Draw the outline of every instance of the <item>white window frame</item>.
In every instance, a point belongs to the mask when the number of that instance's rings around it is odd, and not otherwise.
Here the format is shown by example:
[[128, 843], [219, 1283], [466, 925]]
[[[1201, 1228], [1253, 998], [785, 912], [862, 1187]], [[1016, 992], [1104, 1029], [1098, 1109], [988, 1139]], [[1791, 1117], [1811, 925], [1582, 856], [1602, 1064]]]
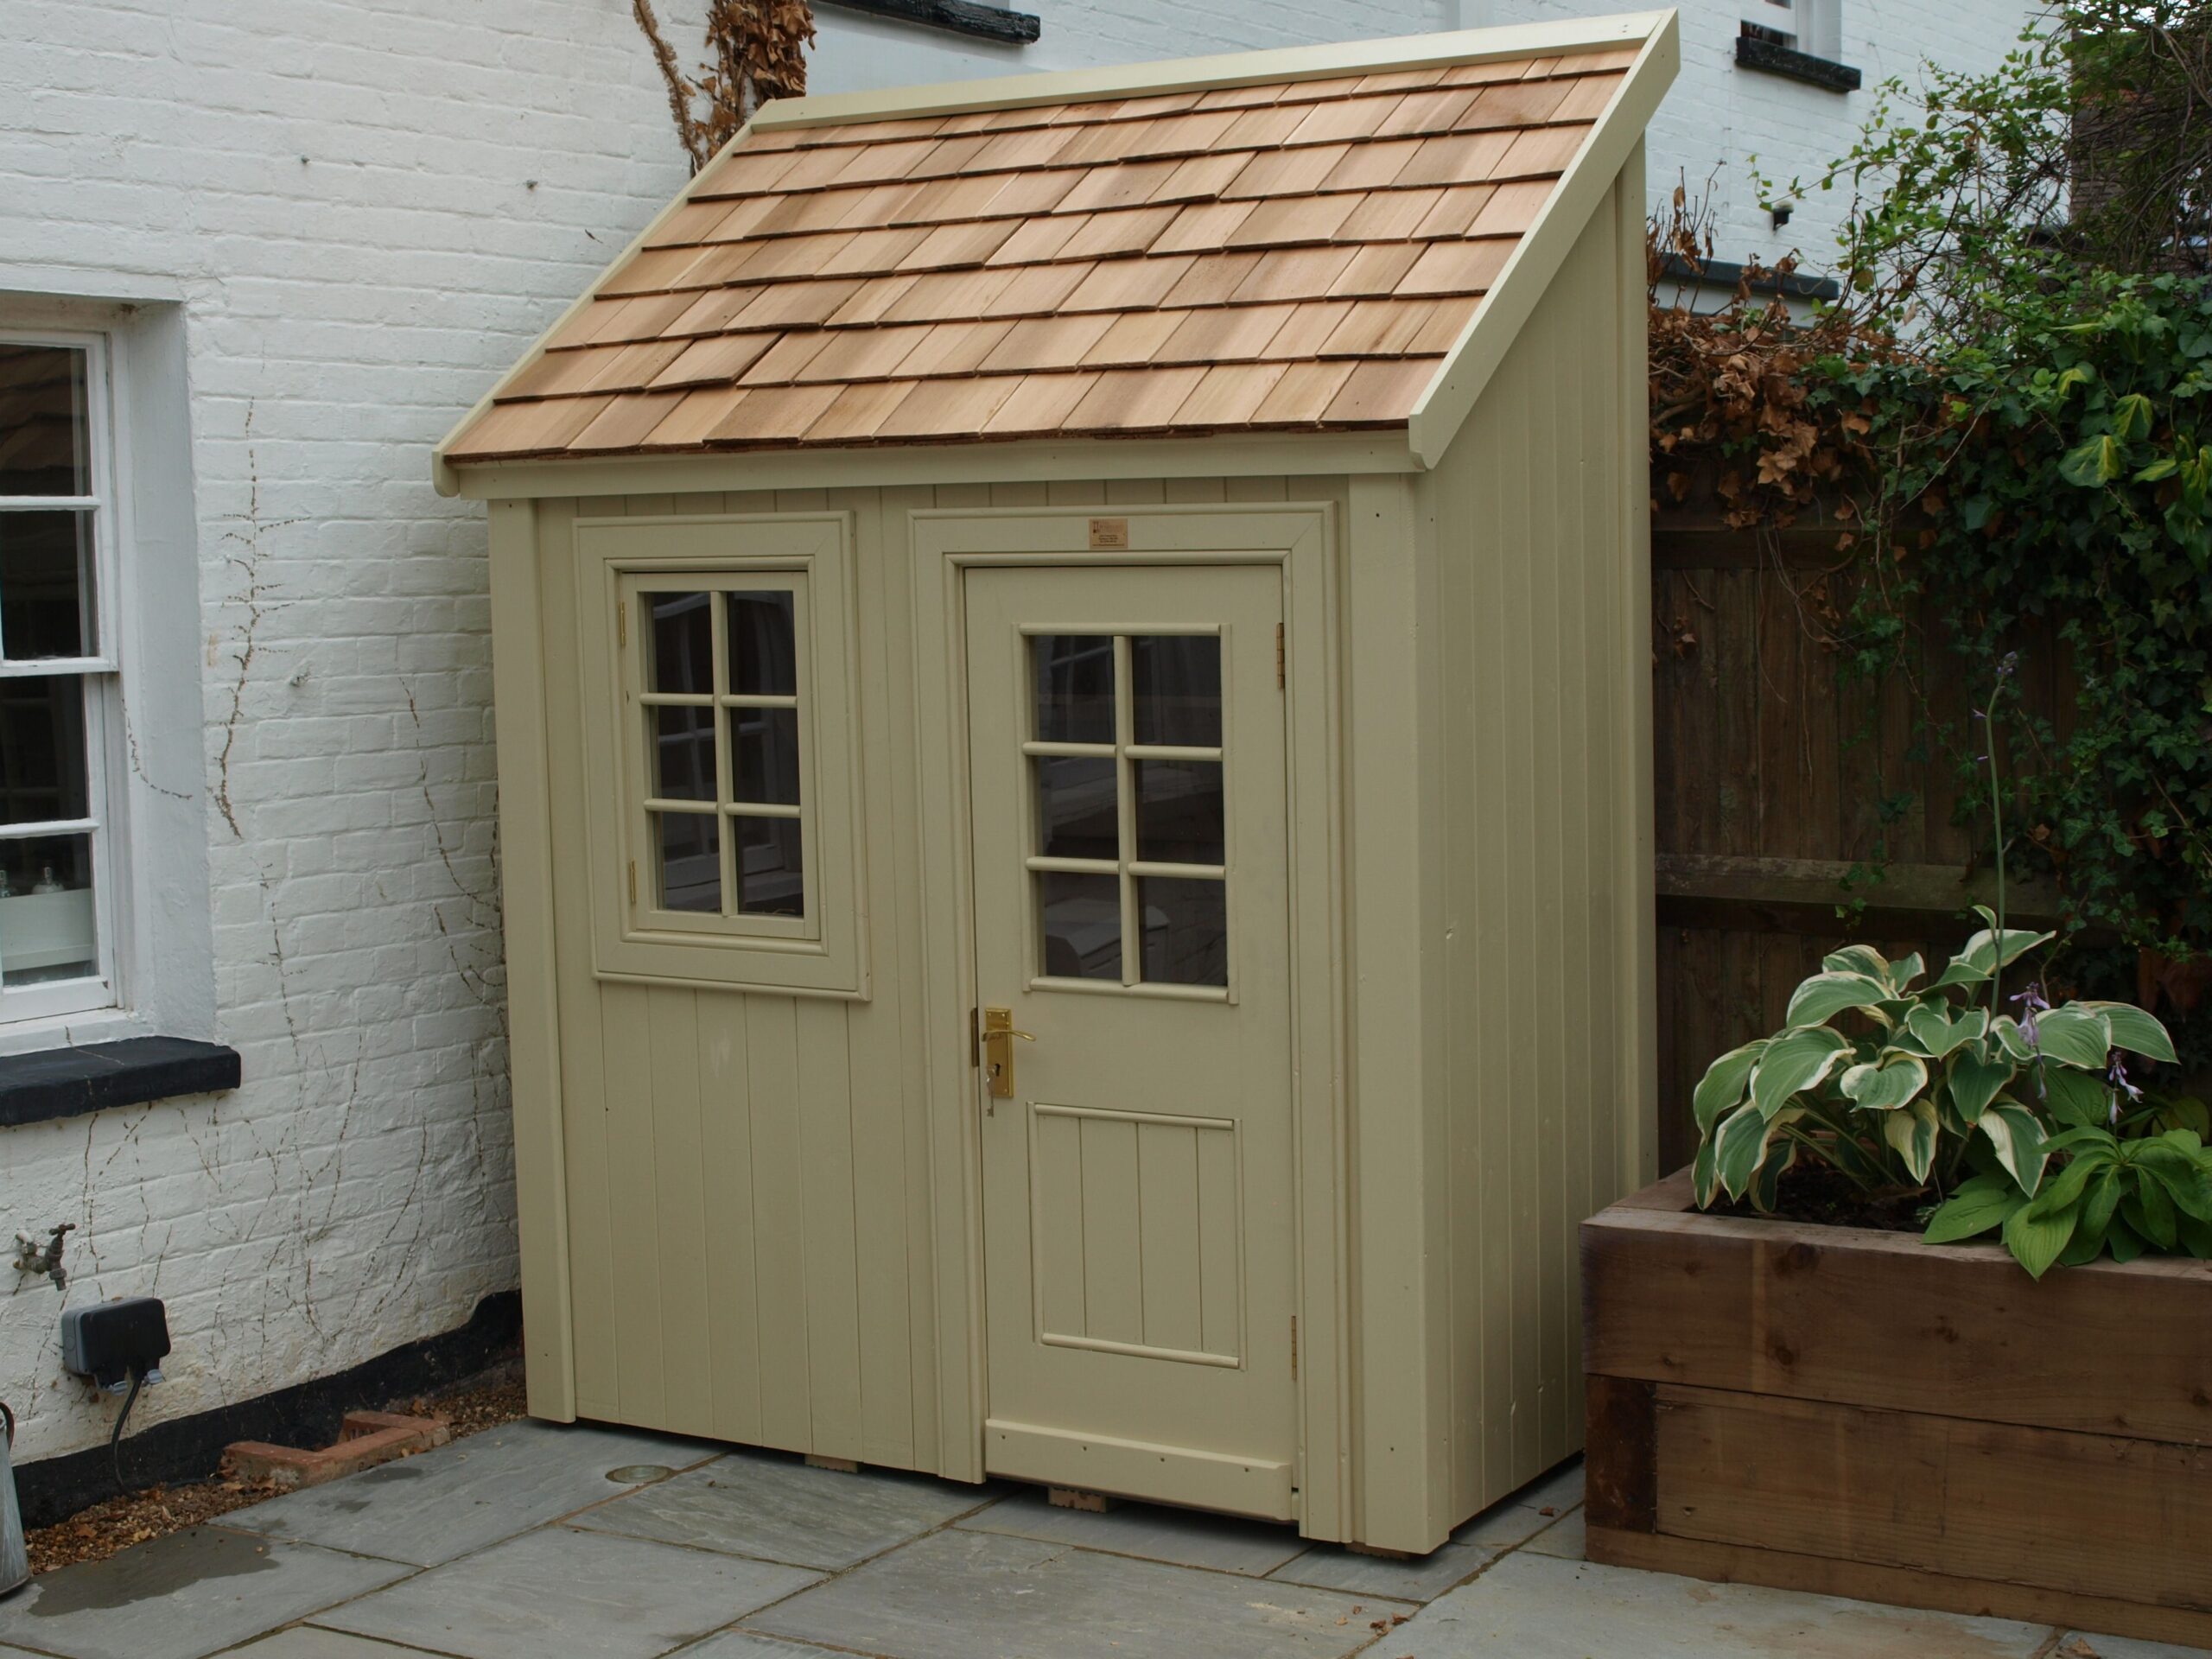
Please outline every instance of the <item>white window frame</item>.
[[[83, 682], [87, 814], [80, 818], [0, 826], [0, 841], [74, 833], [91, 835], [96, 972], [90, 976], [16, 987], [0, 986], [0, 1032], [21, 1024], [118, 1007], [124, 1003], [120, 964], [126, 957], [126, 833], [123, 809], [127, 791], [122, 764], [122, 689], [118, 480], [109, 339], [101, 334], [0, 327], [0, 345], [75, 348], [86, 353], [86, 422], [92, 493], [85, 496], [0, 496], [0, 512], [90, 510], [92, 527], [92, 619], [99, 653], [73, 658], [0, 660], [0, 679], [74, 675]], [[0, 935], [0, 970], [5, 970], [4, 935]]]
[[[854, 528], [848, 512], [578, 519], [575, 524], [581, 678], [585, 703], [586, 813], [594, 976], [606, 980], [726, 987], [861, 1000], [869, 996], [861, 823]], [[801, 760], [803, 917], [670, 911], [653, 905], [641, 691], [644, 626], [633, 595], [643, 586], [672, 589], [688, 582], [715, 591], [788, 586], [794, 593]]]
[[1747, 0], [1745, 21], [1764, 29], [1777, 29], [1790, 35], [1792, 49], [1830, 62], [1841, 60], [1840, 0]]

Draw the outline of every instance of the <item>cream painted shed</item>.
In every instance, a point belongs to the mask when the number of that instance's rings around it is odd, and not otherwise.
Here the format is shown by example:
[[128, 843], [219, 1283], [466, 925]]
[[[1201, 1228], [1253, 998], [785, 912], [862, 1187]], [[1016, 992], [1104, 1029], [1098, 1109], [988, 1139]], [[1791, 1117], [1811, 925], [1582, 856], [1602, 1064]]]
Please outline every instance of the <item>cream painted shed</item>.
[[769, 105], [441, 447], [439, 487], [487, 500], [530, 1408], [975, 1480], [1006, 1477], [1294, 1521], [1306, 1535], [1414, 1553], [1580, 1444], [1576, 1224], [1654, 1173], [1642, 130], [1676, 68], [1673, 16], [1661, 13]]

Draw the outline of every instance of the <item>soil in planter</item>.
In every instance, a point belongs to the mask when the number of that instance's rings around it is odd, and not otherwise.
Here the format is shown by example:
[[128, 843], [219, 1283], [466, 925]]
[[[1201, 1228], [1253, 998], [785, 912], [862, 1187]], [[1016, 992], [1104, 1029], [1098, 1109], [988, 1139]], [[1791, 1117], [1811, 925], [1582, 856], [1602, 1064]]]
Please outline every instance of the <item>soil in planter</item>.
[[1764, 1217], [1745, 1200], [1716, 1205], [1712, 1213], [1910, 1233], [1922, 1232], [1924, 1225], [1916, 1214], [1932, 1201], [1925, 1191], [1873, 1198], [1826, 1163], [1808, 1162], [1796, 1165], [1781, 1177], [1775, 1208]]

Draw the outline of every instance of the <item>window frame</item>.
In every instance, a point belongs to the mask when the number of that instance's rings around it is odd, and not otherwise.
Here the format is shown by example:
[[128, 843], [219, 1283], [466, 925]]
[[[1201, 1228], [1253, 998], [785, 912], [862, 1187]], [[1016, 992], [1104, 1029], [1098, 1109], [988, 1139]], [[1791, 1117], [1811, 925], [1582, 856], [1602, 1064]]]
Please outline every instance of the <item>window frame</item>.
[[92, 975], [13, 988], [0, 983], [0, 1033], [35, 1023], [124, 1007], [122, 965], [128, 957], [126, 779], [124, 774], [119, 531], [121, 508], [111, 340], [101, 332], [0, 327], [0, 345], [65, 348], [85, 352], [86, 426], [91, 494], [78, 496], [0, 496], [0, 513], [89, 511], [91, 517], [92, 601], [89, 609], [98, 649], [92, 654], [64, 658], [0, 659], [0, 680], [66, 675], [78, 678], [82, 689], [86, 799], [84, 817], [6, 826], [0, 841], [23, 840], [37, 835], [86, 835], [90, 837], [95, 972]]
[[[586, 721], [587, 815], [594, 974], [601, 979], [709, 985], [860, 999], [868, 995], [861, 854], [850, 514], [831, 513], [581, 518], [575, 526]], [[724, 887], [725, 914], [672, 911], [655, 906], [644, 675], [647, 652], [639, 593], [682, 585], [718, 594], [788, 588], [792, 593], [800, 782], [802, 917], [735, 912], [736, 893]], [[720, 683], [727, 654], [718, 650], [715, 692], [717, 784], [715, 816], [729, 843], [721, 858], [727, 874], [741, 854], [731, 827], [741, 817], [783, 816], [730, 810], [736, 781], [721, 714], [759, 701]], [[726, 618], [717, 615], [715, 638], [725, 639]]]

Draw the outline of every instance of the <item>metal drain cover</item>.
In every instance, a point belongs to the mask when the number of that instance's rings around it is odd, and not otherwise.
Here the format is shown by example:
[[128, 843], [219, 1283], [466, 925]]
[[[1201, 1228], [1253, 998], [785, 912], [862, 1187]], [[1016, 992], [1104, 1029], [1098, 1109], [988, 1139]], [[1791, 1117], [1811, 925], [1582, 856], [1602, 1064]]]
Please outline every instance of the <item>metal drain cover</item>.
[[620, 1466], [607, 1471], [607, 1479], [620, 1484], [651, 1484], [671, 1478], [677, 1471], [666, 1465], [641, 1464]]

